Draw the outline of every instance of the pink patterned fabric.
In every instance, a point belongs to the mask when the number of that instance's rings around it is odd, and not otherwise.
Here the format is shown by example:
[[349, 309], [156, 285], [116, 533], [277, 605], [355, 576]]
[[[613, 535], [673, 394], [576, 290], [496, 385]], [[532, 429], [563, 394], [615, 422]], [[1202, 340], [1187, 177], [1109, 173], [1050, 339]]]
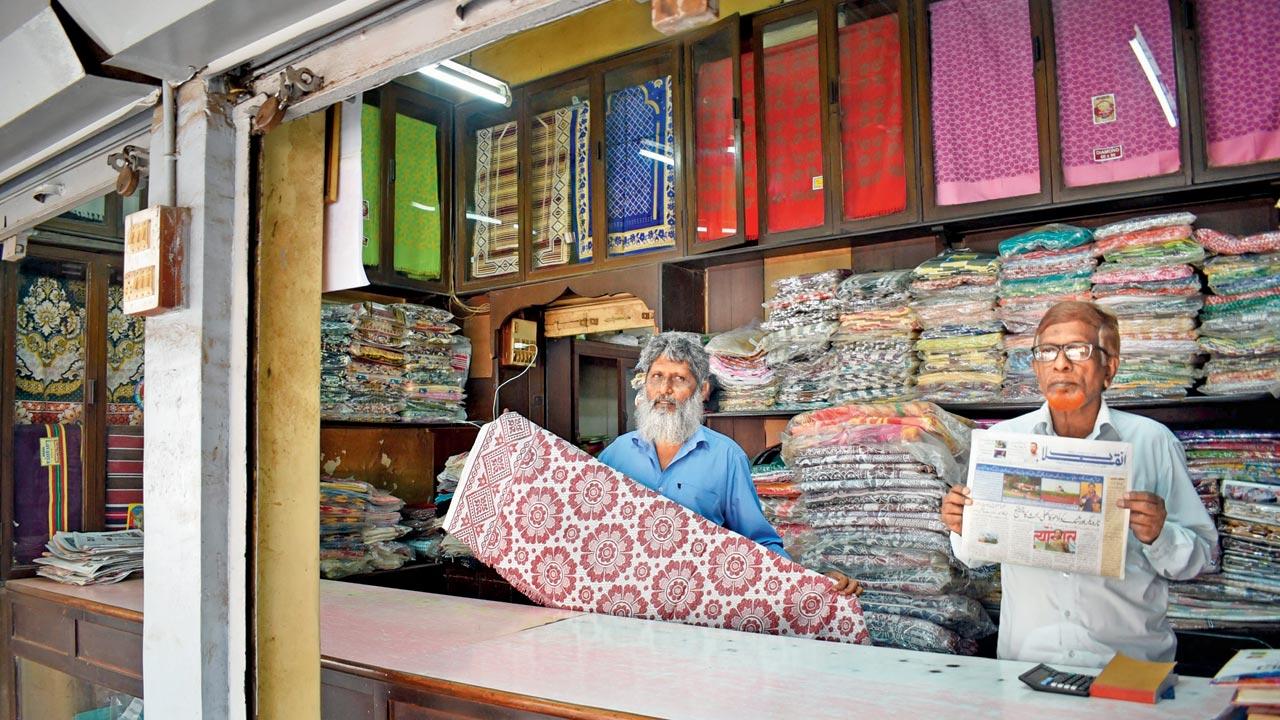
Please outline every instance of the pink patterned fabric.
[[1206, 249], [1219, 254], [1232, 255], [1237, 255], [1249, 253], [1267, 253], [1280, 252], [1280, 231], [1266, 232], [1244, 237], [1239, 237], [1211, 229], [1203, 228], [1195, 230], [1195, 238]]
[[1028, 0], [942, 0], [930, 5], [932, 69], [932, 118], [937, 205], [955, 205], [1038, 193], [1041, 188], [1033, 54]]
[[630, 480], [519, 415], [507, 413], [485, 427], [471, 451], [444, 527], [528, 597], [551, 607], [842, 642], [870, 644], [859, 601], [832, 593], [832, 581], [717, 525]]
[[1199, 46], [1201, 101], [1205, 124], [1209, 166], [1225, 166], [1280, 159], [1280, 84], [1276, 80], [1276, 71], [1280, 66], [1280, 1], [1198, 0], [1195, 5]]
[[[1122, 2], [1099, 2], [1095, 0], [1053, 0], [1053, 9], [1063, 170], [1066, 186], [1077, 187], [1169, 174], [1181, 169], [1179, 128], [1170, 126], [1143, 70], [1128, 43], [1139, 26], [1161, 73], [1176, 114], [1176, 83], [1171, 16], [1167, 0], [1126, 0]], [[1095, 97], [1100, 105], [1106, 96], [1114, 96], [1114, 112], [1095, 115]]]
[[1096, 253], [1107, 255], [1120, 249], [1132, 249], [1163, 244], [1172, 241], [1191, 238], [1193, 234], [1192, 228], [1188, 225], [1173, 225], [1119, 234], [1108, 237], [1095, 243]]

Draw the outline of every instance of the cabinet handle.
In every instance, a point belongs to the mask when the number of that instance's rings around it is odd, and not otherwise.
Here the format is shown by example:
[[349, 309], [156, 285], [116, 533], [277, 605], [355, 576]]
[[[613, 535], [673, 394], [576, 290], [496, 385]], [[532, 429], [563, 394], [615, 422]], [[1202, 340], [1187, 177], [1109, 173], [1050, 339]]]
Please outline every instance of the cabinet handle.
[[1033, 60], [1037, 63], [1041, 61], [1043, 56], [1041, 40], [1040, 36], [1033, 36]]
[[85, 406], [91, 406], [96, 404], [96, 378], [87, 378], [85, 385]]

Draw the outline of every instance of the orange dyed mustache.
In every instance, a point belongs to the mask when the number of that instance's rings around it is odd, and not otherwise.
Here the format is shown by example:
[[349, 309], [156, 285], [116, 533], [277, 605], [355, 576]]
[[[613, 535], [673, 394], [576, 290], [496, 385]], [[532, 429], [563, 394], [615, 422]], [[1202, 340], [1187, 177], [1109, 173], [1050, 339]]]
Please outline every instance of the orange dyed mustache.
[[1062, 412], [1071, 412], [1080, 409], [1086, 403], [1086, 396], [1081, 388], [1055, 388], [1050, 391], [1046, 398], [1048, 404], [1051, 409]]

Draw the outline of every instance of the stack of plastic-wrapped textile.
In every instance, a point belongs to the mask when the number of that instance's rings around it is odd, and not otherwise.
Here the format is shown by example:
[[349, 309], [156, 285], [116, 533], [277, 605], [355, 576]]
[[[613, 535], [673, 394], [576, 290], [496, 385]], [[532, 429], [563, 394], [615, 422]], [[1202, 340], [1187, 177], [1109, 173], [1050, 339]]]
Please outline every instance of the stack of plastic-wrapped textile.
[[403, 313], [393, 307], [371, 302], [354, 304], [323, 304], [321, 312], [321, 416], [326, 419], [375, 421], [397, 421], [405, 406], [406, 325]]
[[438, 516], [436, 506], [431, 503], [422, 503], [411, 506], [405, 506], [401, 511], [401, 524], [410, 529], [401, 541], [410, 548], [418, 559], [436, 560], [439, 556], [439, 547], [444, 537], [443, 525], [444, 518]]
[[1273, 390], [1280, 386], [1280, 230], [1246, 237], [1236, 237], [1208, 229], [1197, 229], [1196, 238], [1214, 255], [1205, 263], [1204, 271], [1213, 294], [1207, 297], [1200, 315], [1200, 346], [1211, 355], [1204, 369], [1206, 377], [1200, 391], [1209, 395], [1246, 393]]
[[839, 327], [832, 339], [833, 359], [836, 367], [831, 379], [832, 400], [836, 403], [910, 399], [915, 396], [914, 377], [918, 362], [913, 348], [918, 328], [914, 312], [909, 306], [910, 269], [852, 275], [843, 282], [837, 292], [842, 311], [839, 317]]
[[1196, 217], [1189, 213], [1176, 213], [1131, 219], [1103, 226], [1094, 231], [1096, 250], [1105, 259], [1092, 276], [1095, 301], [1115, 313], [1119, 320], [1121, 340], [1121, 364], [1106, 394], [1108, 398], [1155, 398], [1184, 396], [1198, 377], [1197, 315], [1202, 304], [1201, 282], [1194, 266], [1203, 262], [1204, 250], [1194, 238], [1191, 227]]
[[998, 397], [1002, 383], [1004, 358], [1002, 340], [1005, 329], [996, 314], [997, 286], [999, 265], [998, 256], [961, 249], [948, 251], [919, 265], [914, 271], [910, 291], [913, 299], [910, 306], [915, 312], [922, 331], [915, 345], [920, 361], [916, 382], [920, 397], [931, 401], [957, 403], [990, 401]]
[[1280, 623], [1280, 432], [1223, 429], [1176, 432], [1186, 451], [1190, 474], [1208, 509], [1221, 502], [1221, 514], [1216, 513], [1221, 551], [1221, 574], [1205, 574], [1191, 581], [1171, 584], [1169, 616], [1175, 627], [1185, 629], [1232, 627], [1247, 628]]
[[1096, 264], [1090, 230], [1063, 224], [1049, 224], [1006, 239], [999, 243], [1000, 265], [1000, 294], [998, 314], [1005, 328], [1004, 346], [1006, 357], [1001, 399], [1011, 402], [1037, 401], [1041, 396], [1031, 361], [1031, 349], [1036, 329], [1045, 312], [1056, 303], [1069, 300], [1086, 301], [1091, 299], [1091, 280]]
[[829, 404], [830, 378], [835, 366], [828, 357], [831, 336], [838, 327], [839, 306], [836, 300], [836, 292], [841, 282], [850, 274], [849, 270], [839, 269], [778, 279], [774, 284], [775, 295], [764, 304], [768, 317], [761, 327], [770, 333], [764, 340], [767, 364], [777, 374], [779, 386], [775, 404], [781, 408], [799, 410], [824, 407]]
[[800, 501], [800, 489], [790, 468], [782, 460], [780, 456], [768, 462], [753, 465], [751, 469], [752, 480], [764, 514], [782, 539], [784, 548], [793, 559], [800, 558], [812, 538], [812, 528], [805, 523]]
[[718, 387], [717, 397], [719, 410], [724, 412], [767, 409], [772, 407], [777, 393], [777, 380], [774, 372], [768, 365], [763, 344], [766, 332], [756, 326], [748, 326], [716, 335], [706, 345], [711, 373], [716, 379]]
[[458, 334], [459, 327], [452, 322], [452, 313], [436, 308], [408, 303], [391, 306], [402, 314], [406, 328], [405, 362], [403, 379], [406, 404], [400, 415], [404, 421], [454, 422], [466, 420], [464, 389], [471, 358], [471, 343], [466, 336]]
[[939, 516], [940, 502], [950, 486], [963, 480], [970, 431], [968, 422], [926, 402], [853, 404], [805, 413], [792, 418], [783, 437], [783, 456], [800, 486], [803, 517], [815, 529], [812, 545], [803, 552], [801, 563], [818, 570], [836, 569], [859, 581], [867, 589], [860, 599], [874, 643], [917, 650], [956, 653], [973, 653], [976, 639], [995, 630], [988, 615], [976, 599], [966, 571], [952, 555], [948, 531]]
[[323, 576], [332, 579], [379, 569], [394, 569], [400, 567], [413, 556], [408, 546], [396, 541], [410, 529], [400, 524], [403, 501], [364, 482], [322, 476], [320, 483], [320, 568]]

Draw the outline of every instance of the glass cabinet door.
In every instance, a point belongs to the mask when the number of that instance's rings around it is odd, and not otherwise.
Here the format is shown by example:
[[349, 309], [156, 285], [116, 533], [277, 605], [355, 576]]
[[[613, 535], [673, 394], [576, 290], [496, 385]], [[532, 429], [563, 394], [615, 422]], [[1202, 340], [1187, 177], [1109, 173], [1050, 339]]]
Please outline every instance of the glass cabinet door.
[[818, 15], [815, 9], [756, 27], [756, 46], [762, 50], [755, 91], [757, 110], [757, 132], [762, 135], [763, 155], [760, 170], [765, 191], [762, 212], [765, 236], [773, 236], [826, 226], [827, 221], [824, 164], [823, 123], [826, 95], [821, 85], [822, 70]]
[[1038, 75], [1031, 10], [1028, 0], [939, 0], [929, 4], [927, 21], [930, 71], [927, 111], [931, 131], [932, 155], [929, 161], [933, 177], [925, 180], [931, 185], [933, 205], [952, 206], [1040, 195], [1042, 187], [1038, 109]]
[[528, 187], [530, 207], [530, 231], [532, 267], [534, 271], [588, 265], [593, 262], [595, 249], [592, 206], [595, 165], [592, 143], [592, 93], [589, 77], [559, 83], [556, 87], [528, 92], [527, 103], [529, 144]]
[[88, 264], [74, 261], [27, 257], [17, 269], [13, 348], [14, 388], [10, 463], [11, 482], [8, 514], [13, 566], [29, 566], [33, 559], [40, 556], [49, 537], [58, 530], [78, 531], [84, 529], [83, 503], [86, 483], [85, 428], [95, 389], [86, 379], [90, 293]]
[[383, 161], [383, 125], [381, 105], [381, 92], [368, 92], [363, 94], [361, 110], [361, 150], [363, 234], [362, 261], [371, 274], [376, 274], [381, 265], [383, 212], [382, 207], [387, 181], [387, 170]]
[[1280, 84], [1275, 81], [1274, 69], [1280, 65], [1280, 2], [1242, 2], [1238, 0], [1196, 0], [1193, 6], [1195, 17], [1195, 70], [1198, 77], [1199, 109], [1202, 126], [1199, 169], [1211, 171], [1203, 174], [1216, 177], [1245, 175], [1277, 170], [1280, 159]]
[[908, 208], [908, 179], [904, 128], [911, 116], [904, 104], [904, 84], [902, 26], [905, 16], [897, 2], [880, 0], [850, 0], [836, 6], [836, 49], [837, 53], [839, 158], [841, 194], [840, 203], [842, 221], [855, 221], [898, 214]]
[[689, 42], [686, 51], [691, 109], [691, 169], [688, 173], [690, 208], [693, 223], [691, 252], [700, 252], [739, 243], [746, 237], [743, 201], [741, 123], [742, 90], [739, 32], [737, 17], [732, 17]]
[[615, 259], [671, 250], [677, 247], [677, 187], [676, 100], [671, 83], [675, 64], [671, 48], [663, 47], [606, 72], [604, 76], [604, 135], [606, 238], [607, 258]]
[[394, 151], [391, 180], [393, 203], [391, 228], [393, 237], [392, 268], [397, 275], [416, 281], [439, 282], [444, 278], [446, 237], [442, 168], [447, 168], [449, 156], [447, 140], [451, 115], [446, 107], [416, 100], [398, 87], [394, 92]]
[[520, 248], [520, 191], [519, 134], [515, 111], [497, 107], [487, 101], [460, 107], [458, 113], [460, 149], [456, 177], [463, 208], [458, 224], [466, 251], [462, 261], [463, 283], [476, 286], [505, 284], [519, 280], [523, 272]]
[[145, 325], [143, 318], [124, 315], [122, 305], [122, 268], [112, 267], [110, 272], [107, 295], [106, 346], [106, 463], [103, 529], [110, 531], [136, 527], [138, 518], [137, 507], [143, 502], [142, 479], [144, 452], [143, 420]]
[[1168, 0], [1128, 0], [1116, 3], [1101, 3], [1090, 0], [1052, 0], [1052, 10], [1058, 130], [1063, 186], [1070, 189], [1172, 174], [1182, 170], [1181, 125], [1174, 46], [1173, 23]]

